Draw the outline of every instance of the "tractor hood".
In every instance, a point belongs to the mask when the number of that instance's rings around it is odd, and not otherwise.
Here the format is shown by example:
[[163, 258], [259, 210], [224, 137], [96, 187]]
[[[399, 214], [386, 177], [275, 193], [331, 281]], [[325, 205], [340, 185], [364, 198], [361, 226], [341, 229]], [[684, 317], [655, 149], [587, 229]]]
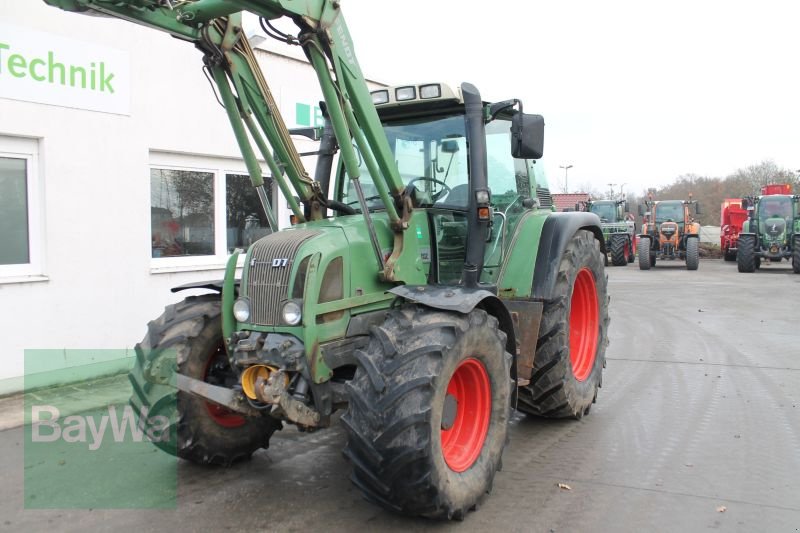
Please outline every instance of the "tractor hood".
[[[265, 236], [252, 245], [247, 253], [242, 280], [242, 295], [249, 298], [251, 311], [249, 323], [260, 326], [283, 326], [281, 311], [287, 301], [293, 300], [304, 307], [304, 316], [311, 316], [315, 305], [373, 293], [383, 293], [394, 285], [380, 281], [381, 269], [371, 245], [368, 232], [362, 216], [352, 215], [305, 223]], [[386, 216], [375, 214], [373, 219], [384, 258], [391, 254], [394, 236]], [[416, 283], [426, 284], [428, 263], [423, 262], [427, 254], [418, 254], [416, 269], [419, 273]], [[409, 231], [416, 237], [427, 238], [428, 232], [414, 216]]]

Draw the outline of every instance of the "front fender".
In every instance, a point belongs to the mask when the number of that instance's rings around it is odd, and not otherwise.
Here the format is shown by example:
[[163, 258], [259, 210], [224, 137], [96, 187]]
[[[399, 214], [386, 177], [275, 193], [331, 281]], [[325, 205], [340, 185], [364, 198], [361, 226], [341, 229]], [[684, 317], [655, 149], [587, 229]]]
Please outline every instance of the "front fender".
[[501, 299], [488, 290], [471, 288], [460, 286], [412, 285], [401, 285], [386, 291], [408, 301], [420, 304], [431, 308], [463, 314], [467, 314], [476, 308], [482, 308], [498, 320], [500, 329], [507, 334], [507, 349], [512, 355], [516, 355], [516, 341], [512, 317], [508, 309]]

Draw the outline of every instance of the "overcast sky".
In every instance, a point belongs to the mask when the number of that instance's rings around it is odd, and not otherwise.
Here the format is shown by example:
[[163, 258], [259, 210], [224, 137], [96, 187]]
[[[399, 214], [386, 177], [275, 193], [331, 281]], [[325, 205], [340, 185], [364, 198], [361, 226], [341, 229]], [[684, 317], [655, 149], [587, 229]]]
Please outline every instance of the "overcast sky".
[[569, 164], [569, 190], [589, 185], [598, 190], [608, 190], [608, 183], [625, 184], [626, 191], [667, 184], [686, 172], [721, 177], [767, 158], [791, 170], [800, 169], [800, 87], [798, 69], [800, 41], [800, 2], [784, 1], [733, 2], [729, 1], [536, 1], [404, 0], [400, 2], [341, 0], [361, 66], [368, 77], [393, 84], [442, 80], [455, 85], [465, 80], [477, 85], [485, 100], [523, 99], [525, 111], [545, 115], [546, 125], [544, 165], [553, 190], [562, 190], [565, 172], [558, 167]]

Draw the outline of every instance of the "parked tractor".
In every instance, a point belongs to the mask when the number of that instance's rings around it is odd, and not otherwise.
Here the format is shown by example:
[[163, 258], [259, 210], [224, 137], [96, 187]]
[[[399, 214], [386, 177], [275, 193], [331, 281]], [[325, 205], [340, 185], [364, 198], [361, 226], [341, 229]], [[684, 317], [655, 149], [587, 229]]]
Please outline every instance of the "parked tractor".
[[638, 240], [638, 250], [639, 266], [641, 270], [647, 270], [656, 265], [657, 260], [685, 260], [687, 270], [697, 270], [699, 263], [699, 238], [700, 226], [694, 219], [690, 211], [693, 206], [695, 215], [701, 214], [700, 206], [697, 201], [692, 200], [690, 195], [690, 200], [665, 200], [655, 201], [651, 198], [645, 201], [645, 205], [640, 205], [639, 214], [644, 217], [646, 215], [645, 206], [649, 212], [649, 220], [642, 225], [642, 230]]
[[725, 199], [721, 205], [720, 246], [725, 261], [731, 262], [736, 261], [739, 235], [747, 218], [747, 211], [742, 208], [742, 203], [741, 199]]
[[[604, 264], [605, 244], [599, 218], [593, 213], [553, 213], [546, 183], [535, 170], [542, 155], [544, 124], [542, 116], [523, 113], [519, 99], [485, 103], [476, 87], [466, 82], [455, 89], [441, 83], [410, 84], [368, 92], [339, 3], [325, 0], [45, 0], [65, 10], [112, 16], [159, 29], [196, 46], [224, 107], [273, 233], [232, 254], [223, 279], [173, 288], [207, 291], [167, 307], [138, 346], [131, 376], [134, 409], [168, 417], [172, 439], [158, 445], [188, 461], [228, 465], [268, 446], [272, 434], [288, 423], [310, 432], [328, 426], [338, 409], [348, 438], [344, 453], [352, 466], [352, 482], [370, 501], [399, 513], [459, 520], [489, 492], [500, 464], [513, 407], [536, 416], [579, 419], [588, 414], [599, 390], [608, 340], [608, 297]], [[321, 140], [314, 179], [306, 172], [242, 28], [242, 9], [258, 15], [267, 35], [302, 47], [319, 79], [326, 125], [311, 136]], [[279, 231], [263, 185], [263, 169], [256, 150], [291, 207], [295, 226]], [[287, 17], [299, 27], [297, 36], [279, 31], [271, 21]], [[244, 252], [242, 277], [236, 276], [238, 257]], [[256, 496], [249, 505], [270, 505]], [[181, 102], [179, 89], [167, 96]]]
[[628, 203], [624, 200], [590, 200], [583, 203], [576, 204], [575, 211], [586, 211], [596, 214], [600, 219], [607, 250], [611, 258], [611, 264], [615, 266], [624, 266], [629, 263], [633, 263], [636, 257], [635, 232], [635, 223], [626, 219], [625, 214], [628, 210]]
[[800, 273], [800, 195], [794, 195], [790, 184], [776, 184], [763, 187], [760, 196], [742, 198], [742, 207], [747, 210], [748, 217], [739, 236], [738, 244], [737, 263], [739, 272], [752, 273], [761, 266], [762, 259], [777, 263], [784, 259], [791, 260], [794, 273]]

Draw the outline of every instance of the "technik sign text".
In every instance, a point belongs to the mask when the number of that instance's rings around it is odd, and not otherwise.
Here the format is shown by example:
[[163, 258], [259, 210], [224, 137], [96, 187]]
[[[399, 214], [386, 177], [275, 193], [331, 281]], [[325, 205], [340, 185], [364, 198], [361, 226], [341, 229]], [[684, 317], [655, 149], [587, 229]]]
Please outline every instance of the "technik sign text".
[[81, 109], [129, 115], [130, 105], [129, 55], [123, 51], [65, 38], [46, 33], [0, 24], [0, 97]]

